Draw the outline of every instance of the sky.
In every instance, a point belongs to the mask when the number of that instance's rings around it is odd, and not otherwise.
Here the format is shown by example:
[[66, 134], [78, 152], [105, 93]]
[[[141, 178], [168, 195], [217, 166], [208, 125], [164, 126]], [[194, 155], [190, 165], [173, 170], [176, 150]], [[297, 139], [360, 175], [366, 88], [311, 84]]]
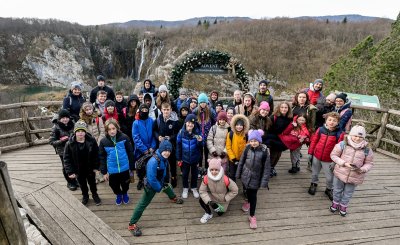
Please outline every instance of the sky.
[[0, 17], [34, 18], [45, 19], [57, 19], [87, 25], [96, 25], [119, 22], [126, 22], [130, 20], [163, 20], [170, 21], [190, 19], [195, 17], [216, 16], [232, 17], [233, 16], [248, 17], [256, 19], [266, 18], [283, 17], [314, 16], [355, 14], [396, 19], [400, 9], [400, 0], [277, 0], [247, 0], [243, 1], [233, 0], [155, 0], [96, 0], [92, 1], [84, 0], [0, 0]]

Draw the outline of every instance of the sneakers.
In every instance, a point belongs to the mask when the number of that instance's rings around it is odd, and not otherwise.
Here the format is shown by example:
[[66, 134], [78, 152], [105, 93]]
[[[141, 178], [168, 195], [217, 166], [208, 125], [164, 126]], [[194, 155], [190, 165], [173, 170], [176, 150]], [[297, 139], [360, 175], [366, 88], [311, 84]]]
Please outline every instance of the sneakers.
[[120, 206], [122, 203], [123, 196], [121, 195], [116, 195], [116, 199], [115, 202], [117, 206]]
[[135, 224], [130, 224], [128, 226], [128, 230], [133, 234], [131, 235], [138, 237], [136, 236], [141, 236], [142, 234], [142, 233], [139, 227]]
[[329, 209], [330, 209], [331, 212], [334, 213], [338, 210], [339, 206], [339, 203], [337, 203], [333, 201]]
[[311, 195], [315, 195], [318, 184], [314, 183], [311, 183], [310, 187], [309, 188], [308, 193]]
[[250, 203], [246, 201], [245, 202], [242, 206], [242, 209], [244, 212], [248, 212], [250, 208]]
[[126, 193], [122, 195], [122, 197], [124, 204], [128, 204], [130, 199], [129, 198], [128, 194]]
[[67, 187], [70, 191], [74, 191], [77, 190], [77, 185], [73, 183], [67, 183]]
[[188, 198], [188, 188], [183, 188], [182, 197], [184, 199]]
[[270, 177], [271, 178], [275, 176], [277, 176], [277, 172], [276, 172], [275, 168], [271, 168]]
[[295, 174], [300, 171], [300, 167], [293, 167], [287, 171], [290, 172], [288, 173]]
[[83, 205], [85, 205], [86, 206], [89, 200], [89, 197], [87, 196], [83, 196], [82, 199], [82, 201], [81, 201]]
[[203, 224], [208, 222], [213, 216], [212, 214], [205, 213], [200, 220], [201, 224], [202, 222]]
[[96, 205], [97, 206], [101, 205], [101, 201], [100, 197], [96, 194], [95, 194], [93, 195], [92, 196], [92, 197]]
[[143, 180], [139, 180], [137, 186], [137, 190], [141, 190], [144, 186]]
[[326, 188], [325, 193], [324, 191], [325, 195], [327, 195], [331, 202], [332, 200], [333, 202], [333, 196], [332, 189], [330, 189]]
[[171, 199], [170, 200], [174, 203], [179, 204], [183, 204], [184, 202], [182, 198], [176, 197]]
[[342, 217], [345, 217], [347, 213], [347, 206], [343, 206], [341, 203], [339, 206], [339, 212]]
[[194, 198], [197, 198], [195, 199], [199, 198], [199, 194], [196, 188], [192, 188], [191, 190], [193, 194]]
[[257, 224], [256, 217], [254, 216], [249, 216], [249, 225], [251, 229], [255, 229], [257, 228]]

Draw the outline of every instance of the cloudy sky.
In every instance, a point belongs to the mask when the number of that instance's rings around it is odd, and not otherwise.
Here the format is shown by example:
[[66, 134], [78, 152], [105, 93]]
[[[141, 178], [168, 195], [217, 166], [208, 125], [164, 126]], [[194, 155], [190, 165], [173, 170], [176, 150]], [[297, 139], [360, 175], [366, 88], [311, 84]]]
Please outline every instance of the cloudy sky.
[[82, 0], [0, 0], [0, 17], [30, 17], [43, 19], [52, 18], [87, 25], [103, 24], [117, 22], [125, 22], [131, 20], [183, 20], [195, 17], [216, 16], [236, 16], [256, 18], [290, 17], [305, 16], [356, 14], [395, 19], [399, 13], [400, 9], [400, 0], [285, 0], [247, 0], [243, 1], [225, 0], [135, 0], [98, 0], [94, 1]]

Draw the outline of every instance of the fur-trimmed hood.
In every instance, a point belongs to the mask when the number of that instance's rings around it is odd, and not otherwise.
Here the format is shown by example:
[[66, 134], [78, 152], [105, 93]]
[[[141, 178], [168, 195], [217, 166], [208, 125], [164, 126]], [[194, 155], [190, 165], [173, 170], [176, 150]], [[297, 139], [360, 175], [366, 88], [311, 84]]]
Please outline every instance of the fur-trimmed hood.
[[238, 120], [240, 119], [244, 121], [244, 127], [243, 132], [247, 134], [248, 131], [250, 127], [250, 123], [248, 118], [245, 116], [241, 114], [236, 114], [231, 120], [230, 124], [231, 128], [231, 129], [234, 133], [238, 133], [235, 128], [235, 126]]

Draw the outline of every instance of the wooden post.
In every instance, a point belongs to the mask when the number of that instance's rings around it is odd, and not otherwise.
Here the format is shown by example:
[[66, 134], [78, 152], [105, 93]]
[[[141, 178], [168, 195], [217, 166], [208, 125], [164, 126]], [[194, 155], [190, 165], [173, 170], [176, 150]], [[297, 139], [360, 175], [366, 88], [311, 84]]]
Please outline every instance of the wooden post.
[[31, 144], [32, 142], [32, 138], [30, 132], [30, 128], [28, 120], [28, 112], [27, 107], [21, 106], [21, 116], [25, 133], [25, 138], [27, 143]]
[[0, 221], [0, 244], [13, 244], [24, 245], [28, 244], [26, 232], [23, 223], [13, 192], [8, 173], [7, 166], [5, 162], [0, 161]]
[[382, 139], [384, 134], [386, 130], [386, 126], [389, 118], [389, 114], [388, 112], [384, 112], [381, 119], [381, 125], [379, 131], [378, 131], [376, 140], [372, 146], [373, 150], [375, 150], [379, 147], [381, 140]]

